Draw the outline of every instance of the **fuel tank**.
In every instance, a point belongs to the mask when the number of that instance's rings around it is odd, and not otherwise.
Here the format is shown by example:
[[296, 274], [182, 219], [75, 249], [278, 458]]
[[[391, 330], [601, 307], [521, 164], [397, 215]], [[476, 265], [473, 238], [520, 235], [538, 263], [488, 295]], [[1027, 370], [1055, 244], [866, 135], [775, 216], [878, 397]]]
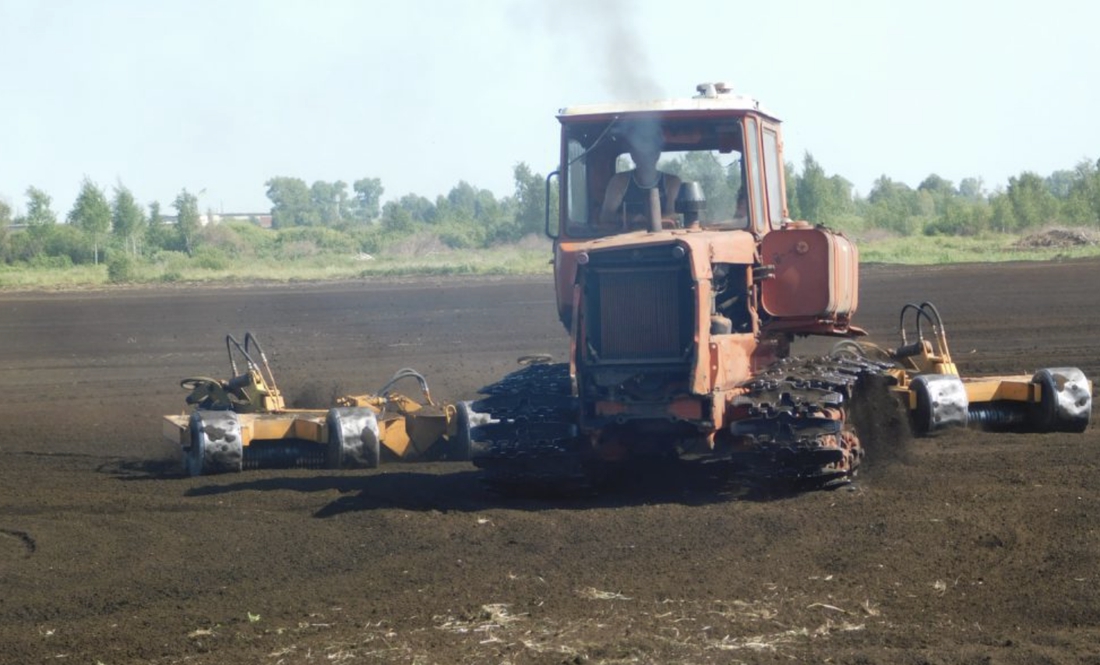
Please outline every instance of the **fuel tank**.
[[848, 319], [856, 310], [858, 303], [858, 253], [854, 244], [846, 237], [820, 226], [816, 227], [804, 222], [792, 222], [763, 236], [761, 247], [762, 260], [767, 265], [774, 266], [774, 277], [762, 283], [761, 304], [766, 312], [777, 319], [810, 319], [834, 321]]

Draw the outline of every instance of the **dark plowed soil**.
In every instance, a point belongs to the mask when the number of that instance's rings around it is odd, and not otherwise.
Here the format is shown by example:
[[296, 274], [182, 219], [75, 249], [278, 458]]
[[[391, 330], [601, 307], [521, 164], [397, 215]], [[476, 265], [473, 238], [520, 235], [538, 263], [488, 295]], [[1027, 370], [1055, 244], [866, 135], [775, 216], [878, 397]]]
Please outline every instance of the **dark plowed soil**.
[[[183, 478], [176, 451], [161, 439], [160, 415], [183, 410], [182, 377], [227, 374], [222, 336], [252, 329], [264, 343], [284, 392], [308, 402], [345, 392], [376, 390], [399, 367], [412, 366], [427, 374], [436, 397], [460, 399], [513, 368], [518, 355], [546, 352], [564, 361], [568, 342], [556, 319], [548, 278], [0, 295], [0, 662], [7, 663], [662, 663], [1100, 663], [1100, 434], [1094, 425], [1084, 435], [1011, 435], [961, 432], [913, 441], [906, 457], [882, 450], [852, 489], [751, 501], [690, 473], [651, 474], [597, 497], [559, 502], [497, 499], [480, 488], [473, 467], [463, 463], [386, 466], [374, 472], [260, 471], [230, 476]], [[902, 302], [932, 300], [945, 315], [955, 358], [965, 373], [1015, 373], [1068, 364], [1100, 377], [1100, 262], [864, 269], [859, 323], [890, 345]]]

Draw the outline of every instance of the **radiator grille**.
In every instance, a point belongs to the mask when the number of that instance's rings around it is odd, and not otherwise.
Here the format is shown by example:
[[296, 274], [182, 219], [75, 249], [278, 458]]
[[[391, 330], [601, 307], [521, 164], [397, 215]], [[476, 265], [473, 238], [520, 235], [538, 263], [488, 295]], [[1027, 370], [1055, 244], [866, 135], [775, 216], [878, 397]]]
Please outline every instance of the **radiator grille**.
[[599, 275], [598, 352], [602, 360], [661, 359], [676, 359], [682, 357], [685, 343], [681, 297], [682, 287], [679, 268], [671, 267], [666, 269], [620, 270], [601, 271]]

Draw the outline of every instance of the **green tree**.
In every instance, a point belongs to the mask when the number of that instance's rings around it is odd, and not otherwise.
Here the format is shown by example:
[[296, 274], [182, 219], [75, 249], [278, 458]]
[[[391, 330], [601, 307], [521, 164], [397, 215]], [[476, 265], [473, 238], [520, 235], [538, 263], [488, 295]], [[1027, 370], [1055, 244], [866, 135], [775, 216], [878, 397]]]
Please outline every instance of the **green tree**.
[[800, 178], [795, 166], [792, 162], [784, 162], [785, 180], [785, 184], [788, 212], [789, 217], [793, 220], [804, 220], [805, 216], [802, 213], [798, 203], [798, 193]]
[[[57, 218], [51, 207], [51, 197], [45, 192], [31, 185], [26, 191], [27, 201], [27, 212], [20, 220], [28, 226], [24, 237], [18, 239], [18, 247], [13, 247], [13, 257], [18, 259], [29, 260], [45, 252], [47, 243], [56, 226]], [[13, 245], [16, 244], [13, 238]]]
[[868, 220], [873, 227], [890, 230], [903, 235], [910, 235], [919, 229], [917, 217], [921, 212], [921, 200], [917, 193], [904, 183], [896, 182], [883, 174], [874, 183], [868, 197], [869, 209]]
[[926, 177], [918, 186], [918, 191], [928, 191], [938, 196], [955, 195], [955, 189], [952, 182], [943, 178], [937, 174], [933, 173]]
[[185, 251], [190, 256], [194, 254], [194, 239], [201, 226], [197, 195], [189, 193], [185, 187], [176, 198], [173, 205], [177, 212], [177, 229]]
[[1100, 224], [1100, 162], [1094, 163], [1088, 160], [1083, 160], [1074, 168], [1074, 176], [1069, 188], [1068, 194], [1062, 207], [1064, 215], [1069, 222], [1077, 224], [1085, 224], [1094, 226]]
[[379, 178], [362, 178], [353, 183], [354, 198], [353, 209], [353, 214], [356, 219], [363, 222], [371, 222], [381, 215], [380, 200], [384, 192], [384, 188]]
[[[480, 189], [476, 198], [474, 226], [483, 228], [487, 231], [486, 240], [490, 242], [511, 242], [527, 235], [527, 231], [518, 226], [516, 219], [516, 201], [513, 196], [497, 199], [493, 193], [486, 189]], [[536, 234], [542, 226], [540, 225], [536, 227]]]
[[961, 179], [958, 189], [958, 195], [966, 199], [974, 201], [985, 200], [986, 196], [983, 179], [979, 177], [969, 177]]
[[99, 246], [101, 238], [109, 231], [111, 224], [111, 210], [104, 191], [89, 179], [85, 177], [73, 208], [68, 215], [68, 222], [86, 233], [92, 239], [94, 262], [98, 266], [99, 258]]
[[454, 186], [448, 193], [446, 197], [438, 197], [435, 207], [437, 215], [427, 216], [422, 220], [430, 223], [441, 222], [457, 222], [463, 224], [471, 224], [478, 216], [478, 208], [479, 190], [464, 180]]
[[491, 191], [478, 188], [465, 181], [460, 181], [444, 196], [438, 196], [434, 208], [419, 197], [403, 197], [400, 201], [420, 223], [432, 226], [434, 232], [446, 235], [445, 242], [455, 247], [456, 235], [461, 235], [464, 240], [457, 244], [463, 246], [485, 245], [494, 242], [507, 242], [515, 240], [521, 235], [516, 222], [515, 200], [509, 197], [499, 201]]
[[796, 187], [798, 210], [803, 218], [812, 222], [826, 224], [842, 211], [843, 207], [841, 196], [845, 181], [830, 179], [821, 166], [807, 151], [804, 156], [802, 172]]
[[7, 262], [10, 258], [9, 226], [13, 223], [12, 214], [12, 210], [9, 204], [0, 198], [0, 260]]
[[971, 200], [958, 196], [945, 199], [944, 209], [934, 220], [925, 224], [923, 232], [927, 235], [945, 234], [950, 235], [975, 235], [988, 230], [992, 215], [992, 208], [983, 200]]
[[331, 227], [341, 224], [349, 215], [347, 185], [342, 180], [331, 183], [316, 180], [310, 188], [310, 206], [314, 216], [321, 225]]
[[[435, 222], [437, 218], [437, 208], [430, 200], [422, 196], [410, 193], [403, 196], [396, 202], [397, 207], [404, 211], [408, 214], [411, 221], [417, 224], [430, 224]], [[385, 207], [383, 207], [383, 218], [385, 218]]]
[[112, 202], [112, 230], [134, 257], [138, 255], [138, 238], [145, 233], [145, 220], [142, 209], [136, 202], [131, 191], [120, 183], [114, 190], [114, 198]]
[[1046, 187], [1057, 199], [1064, 199], [1068, 197], [1074, 182], [1077, 178], [1077, 173], [1073, 170], [1059, 170], [1054, 172], [1044, 180]]
[[835, 223], [839, 217], [851, 213], [854, 209], [853, 184], [848, 180], [838, 174], [835, 174], [828, 179], [831, 190], [831, 198], [832, 208], [828, 211], [827, 216], [824, 221], [828, 223]]
[[956, 191], [952, 182], [936, 174], [930, 174], [918, 185], [917, 190], [922, 197], [922, 213], [929, 215], [943, 215], [949, 203], [956, 195]]
[[415, 219], [408, 209], [404, 207], [398, 202], [390, 201], [385, 204], [382, 208], [381, 217], [381, 226], [388, 231], [398, 234], [407, 234], [412, 232], [416, 225]]
[[1056, 221], [1058, 210], [1058, 202], [1047, 187], [1044, 179], [1032, 172], [1025, 172], [1017, 176], [1010, 178], [1005, 195], [1008, 199], [1011, 216], [1002, 226], [1007, 226], [1010, 230], [1021, 231]]
[[705, 151], [684, 152], [682, 158], [661, 162], [660, 169], [678, 175], [682, 181], [697, 182], [701, 187], [706, 198], [706, 218], [715, 221], [733, 218], [736, 207], [736, 199], [740, 184], [740, 167], [736, 163], [730, 164], [728, 169], [723, 166], [714, 153]]
[[50, 206], [52, 200], [50, 196], [43, 191], [31, 185], [26, 191], [26, 195], [28, 199], [27, 213], [25, 217], [26, 223], [29, 227], [41, 227], [56, 224], [57, 220], [56, 214], [52, 210]]
[[313, 195], [310, 189], [302, 179], [280, 176], [269, 179], [265, 184], [267, 188], [267, 196], [273, 205], [271, 210], [273, 227], [277, 229], [288, 228], [298, 226], [316, 226], [321, 224], [321, 217], [313, 203]]
[[182, 249], [182, 243], [179, 236], [174, 227], [166, 224], [162, 215], [160, 203], [155, 201], [150, 203], [145, 232], [145, 240], [148, 247], [169, 250], [177, 250]]
[[521, 236], [533, 233], [541, 233], [545, 226], [546, 202], [546, 195], [544, 179], [541, 174], [534, 173], [526, 163], [521, 162], [514, 165], [513, 172], [515, 187], [514, 195], [516, 204], [515, 224], [517, 228], [517, 234]]

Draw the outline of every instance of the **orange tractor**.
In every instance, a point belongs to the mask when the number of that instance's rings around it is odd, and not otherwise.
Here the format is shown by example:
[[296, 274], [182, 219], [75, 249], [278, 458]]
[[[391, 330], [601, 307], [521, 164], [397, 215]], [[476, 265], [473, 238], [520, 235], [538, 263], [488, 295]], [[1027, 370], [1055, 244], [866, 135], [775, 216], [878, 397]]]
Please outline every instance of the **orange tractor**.
[[[960, 378], [951, 360], [940, 315], [931, 304], [908, 305], [902, 310], [901, 343], [897, 349], [882, 349], [856, 341], [865, 334], [852, 321], [858, 305], [858, 253], [852, 242], [839, 232], [788, 218], [780, 121], [755, 100], [732, 92], [725, 84], [703, 84], [691, 98], [571, 107], [561, 110], [560, 167], [547, 180], [547, 232], [553, 239], [557, 312], [572, 341], [568, 363], [530, 365], [481, 390], [482, 398], [468, 405], [472, 461], [500, 491], [579, 490], [592, 487], [612, 463], [635, 458], [697, 458], [728, 462], [735, 474], [809, 489], [848, 483], [865, 453], [852, 417], [861, 399], [878, 410], [900, 403], [918, 435], [953, 426], [977, 425], [1011, 431], [1081, 431], [1089, 424], [1092, 386], [1077, 368], [1044, 369], [1030, 376], [969, 380]], [[808, 358], [791, 357], [791, 340], [808, 334], [839, 338], [832, 355]], [[556, 176], [558, 216], [551, 218], [549, 201]], [[876, 399], [892, 392], [896, 400]]]

